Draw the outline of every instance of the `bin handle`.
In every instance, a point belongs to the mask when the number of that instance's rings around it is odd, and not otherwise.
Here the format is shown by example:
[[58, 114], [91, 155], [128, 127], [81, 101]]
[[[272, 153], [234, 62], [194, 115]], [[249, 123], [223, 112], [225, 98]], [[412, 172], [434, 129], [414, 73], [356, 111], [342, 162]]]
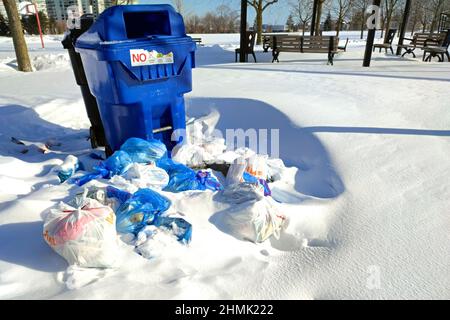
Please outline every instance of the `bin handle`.
[[176, 78], [180, 76], [179, 75], [178, 72], [176, 75], [172, 76], [166, 76], [155, 79], [142, 80], [137, 77], [129, 68], [126, 64], [121, 61], [119, 61], [119, 63], [123, 71], [127, 73], [132, 79], [141, 83], [153, 82], [160, 81], [166, 81], [172, 78]]

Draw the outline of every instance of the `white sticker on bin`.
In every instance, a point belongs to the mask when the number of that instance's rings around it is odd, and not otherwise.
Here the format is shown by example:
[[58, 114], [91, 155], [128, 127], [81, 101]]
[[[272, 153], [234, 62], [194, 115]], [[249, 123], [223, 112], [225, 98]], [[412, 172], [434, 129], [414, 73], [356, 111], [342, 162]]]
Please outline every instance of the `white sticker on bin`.
[[134, 66], [156, 65], [161, 64], [174, 64], [174, 56], [172, 52], [165, 54], [158, 52], [154, 50], [150, 51], [143, 49], [131, 49], [130, 52], [131, 65]]

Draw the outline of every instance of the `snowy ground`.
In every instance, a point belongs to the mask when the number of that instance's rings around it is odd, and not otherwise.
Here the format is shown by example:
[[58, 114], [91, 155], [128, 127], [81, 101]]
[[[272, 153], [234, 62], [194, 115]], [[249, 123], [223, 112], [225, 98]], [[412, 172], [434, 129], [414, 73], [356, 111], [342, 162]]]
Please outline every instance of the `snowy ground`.
[[[36, 73], [17, 73], [11, 39], [0, 38], [0, 299], [37, 298], [119, 298], [157, 299], [172, 298], [327, 299], [450, 298], [450, 219], [449, 214], [450, 200], [450, 63], [423, 63], [420, 59], [404, 59], [376, 52], [370, 69], [361, 68], [364, 45], [356, 33], [342, 34], [351, 38], [348, 52], [337, 55], [334, 66], [326, 66], [326, 56], [322, 54], [280, 54], [280, 64], [271, 64], [271, 53], [257, 52], [258, 64], [234, 64], [234, 49], [238, 42], [238, 35], [204, 35], [205, 46], [198, 49], [193, 92], [187, 96], [188, 114], [198, 114], [215, 107], [221, 114], [219, 128], [249, 128], [280, 129], [280, 154], [286, 164], [298, 168], [290, 183], [275, 185], [274, 190], [291, 222], [279, 240], [271, 240], [259, 245], [238, 240], [218, 228], [214, 223], [220, 207], [211, 201], [212, 193], [183, 195], [175, 205], [194, 225], [191, 247], [168, 248], [161, 258], [147, 260], [124, 248], [121, 268], [110, 270], [67, 270], [67, 263], [48, 247], [42, 237], [42, 213], [67, 195], [68, 187], [58, 186], [50, 169], [68, 154], [82, 155], [89, 152], [88, 123], [80, 93], [75, 83], [68, 59], [57, 37], [46, 37], [47, 49], [41, 50], [38, 38], [27, 38]], [[50, 139], [56, 139], [63, 144], [44, 156], [36, 148]], [[24, 147], [11, 143], [11, 137], [21, 139], [31, 146], [25, 155], [20, 152]], [[67, 289], [70, 282], [76, 289]]]

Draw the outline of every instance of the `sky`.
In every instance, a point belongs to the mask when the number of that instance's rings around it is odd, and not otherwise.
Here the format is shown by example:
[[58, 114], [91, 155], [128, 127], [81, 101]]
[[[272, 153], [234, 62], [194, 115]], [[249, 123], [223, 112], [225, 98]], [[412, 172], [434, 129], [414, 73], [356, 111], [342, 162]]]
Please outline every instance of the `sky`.
[[[185, 11], [189, 13], [195, 13], [200, 16], [209, 11], [214, 11], [219, 6], [223, 4], [227, 5], [233, 9], [240, 11], [240, 0], [184, 0]], [[285, 24], [286, 20], [289, 15], [290, 8], [289, 4], [291, 0], [279, 0], [279, 2], [269, 7], [264, 14], [264, 24]], [[157, 4], [161, 4], [165, 3], [169, 4], [173, 4], [172, 0], [138, 0], [138, 3]], [[255, 19], [255, 12], [254, 7], [248, 6], [248, 21], [249, 23]]]

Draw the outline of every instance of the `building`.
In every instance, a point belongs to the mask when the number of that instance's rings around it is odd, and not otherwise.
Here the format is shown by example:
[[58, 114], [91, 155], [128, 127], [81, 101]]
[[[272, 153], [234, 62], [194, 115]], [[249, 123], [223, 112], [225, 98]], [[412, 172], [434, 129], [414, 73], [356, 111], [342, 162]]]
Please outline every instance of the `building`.
[[[65, 22], [68, 17], [68, 8], [71, 6], [78, 6], [80, 14], [91, 13], [97, 16], [108, 7], [112, 6], [114, 0], [29, 0], [29, 2], [35, 2], [37, 5], [39, 11], [45, 12], [48, 17], [52, 18], [56, 21], [61, 22]], [[6, 17], [6, 11], [2, 1], [0, 1], [0, 13]], [[16, 0], [17, 4], [25, 0]]]

